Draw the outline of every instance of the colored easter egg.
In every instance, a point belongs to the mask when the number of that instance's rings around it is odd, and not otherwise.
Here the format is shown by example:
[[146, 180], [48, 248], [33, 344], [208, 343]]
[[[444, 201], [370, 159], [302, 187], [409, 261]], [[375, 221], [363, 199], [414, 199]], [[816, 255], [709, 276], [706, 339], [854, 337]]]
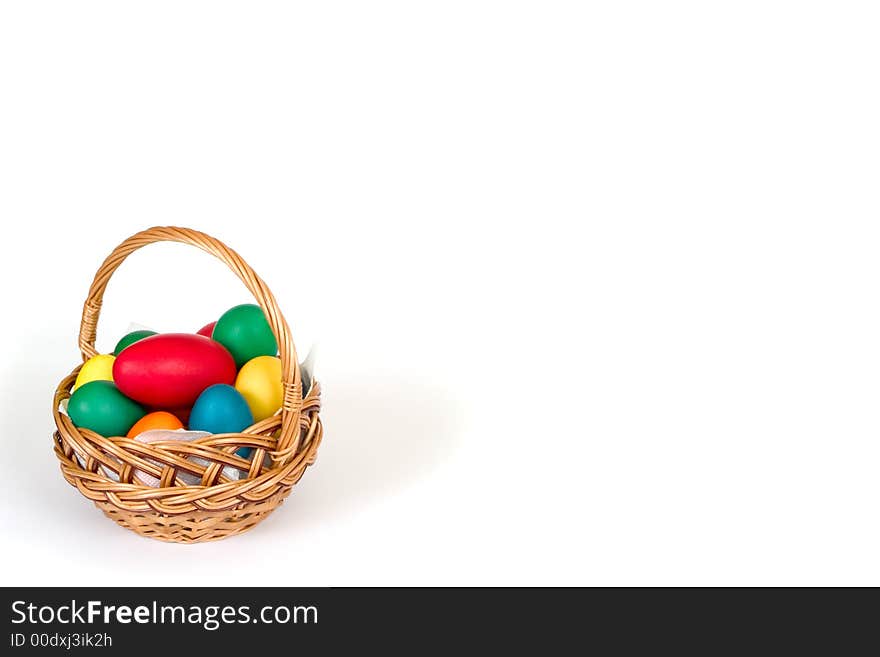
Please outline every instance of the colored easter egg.
[[121, 351], [132, 344], [150, 336], [157, 335], [156, 331], [146, 330], [136, 330], [127, 334], [120, 339], [113, 352], [116, 357], [121, 353]]
[[254, 423], [253, 416], [244, 397], [232, 386], [224, 384], [216, 384], [205, 389], [198, 398], [193, 406], [189, 421], [189, 429], [196, 431], [206, 431], [212, 433], [238, 433]]
[[273, 415], [281, 407], [283, 398], [282, 379], [282, 365], [280, 359], [274, 356], [258, 356], [244, 364], [239, 371], [235, 383], [235, 389], [239, 391], [247, 402], [255, 421], [260, 421]]
[[207, 386], [220, 383], [233, 384], [236, 376], [236, 367], [231, 354], [219, 343], [209, 338], [193, 334], [160, 334], [145, 338], [127, 347], [116, 359], [113, 369], [113, 380], [124, 394], [139, 402], [152, 407], [167, 409], [191, 405]]
[[168, 412], [172, 414], [179, 419], [187, 426], [191, 412], [191, 406], [183, 406], [181, 407], [167, 409]]
[[[188, 442], [210, 436], [209, 432], [197, 431], [169, 430], [154, 429], [141, 433], [134, 439], [139, 442], [151, 443], [171, 441], [172, 442]], [[140, 470], [134, 470], [132, 482], [154, 487], [159, 487], [160, 480], [151, 474]], [[199, 485], [201, 481], [201, 476], [182, 470], [178, 470], [178, 477], [185, 485]], [[236, 468], [227, 466], [222, 469], [222, 474], [231, 480], [236, 480], [242, 477], [242, 473]], [[186, 459], [195, 464], [205, 467], [209, 465], [209, 460], [198, 457], [191, 456]], [[147, 459], [158, 465], [163, 465], [151, 459]]]
[[216, 323], [212, 335], [213, 339], [217, 341], [227, 348], [235, 360], [236, 367], [241, 367], [248, 361], [258, 356], [266, 355], [273, 356], [277, 354], [277, 343], [274, 335], [261, 308], [253, 304], [243, 304], [232, 308], [225, 312]]
[[96, 380], [83, 385], [71, 395], [68, 405], [68, 413], [75, 426], [89, 429], [103, 436], [125, 436], [134, 424], [145, 415], [145, 411], [139, 404], [125, 396], [113, 382], [104, 380]]
[[177, 418], [186, 426], [188, 422], [191, 411], [191, 406], [186, 406], [167, 408], [148, 406], [146, 407], [147, 413], [160, 412], [165, 412], [169, 413]]
[[213, 330], [217, 322], [215, 321], [204, 326], [196, 332], [199, 335], [203, 335], [203, 336], [211, 338], [213, 333]]
[[109, 381], [113, 380], [112, 372], [115, 359], [114, 355], [106, 354], [99, 354], [90, 358], [84, 363], [77, 376], [73, 389], [74, 391], [83, 385], [92, 381], [100, 380]]
[[127, 437], [133, 438], [144, 432], [151, 430], [176, 430], [185, 428], [183, 424], [175, 415], [165, 411], [155, 411], [147, 414], [135, 423], [127, 433]]

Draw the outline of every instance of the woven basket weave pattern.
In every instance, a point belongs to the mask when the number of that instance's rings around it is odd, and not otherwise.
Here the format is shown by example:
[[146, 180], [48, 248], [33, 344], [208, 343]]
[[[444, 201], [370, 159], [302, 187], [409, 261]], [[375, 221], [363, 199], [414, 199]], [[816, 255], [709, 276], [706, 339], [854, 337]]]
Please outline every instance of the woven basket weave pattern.
[[[91, 431], [74, 427], [69, 417], [60, 410], [68, 398], [81, 365], [61, 381], [53, 398], [55, 452], [65, 479], [117, 523], [144, 536], [169, 541], [189, 543], [221, 539], [250, 529], [280, 505], [315, 458], [322, 438], [320, 411], [320, 385], [315, 381], [304, 399], [297, 355], [288, 326], [267, 286], [239, 255], [214, 238], [189, 228], [157, 227], [140, 232], [124, 241], [108, 256], [96, 274], [83, 309], [79, 340], [83, 361], [95, 355], [95, 336], [103, 295], [112, 274], [130, 253], [153, 242], [170, 241], [193, 245], [221, 259], [242, 280], [264, 312], [278, 343], [284, 389], [283, 404], [278, 414], [257, 423], [238, 434], [217, 434], [190, 442], [172, 441], [145, 443], [122, 437], [103, 437]], [[134, 476], [137, 470], [159, 478], [159, 487], [144, 486]], [[201, 478], [198, 485], [188, 485], [180, 479], [181, 472]], [[254, 448], [249, 460], [234, 454], [239, 447]], [[241, 480], [227, 476], [232, 470], [247, 475]]]

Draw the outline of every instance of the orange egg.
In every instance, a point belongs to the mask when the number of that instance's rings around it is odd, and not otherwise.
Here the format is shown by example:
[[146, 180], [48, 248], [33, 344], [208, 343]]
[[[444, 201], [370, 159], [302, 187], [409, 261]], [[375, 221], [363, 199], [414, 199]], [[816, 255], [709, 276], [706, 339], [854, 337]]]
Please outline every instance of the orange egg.
[[174, 415], [165, 411], [156, 411], [148, 414], [143, 417], [131, 427], [127, 435], [128, 438], [134, 438], [145, 431], [158, 429], [171, 430], [183, 429], [183, 423]]

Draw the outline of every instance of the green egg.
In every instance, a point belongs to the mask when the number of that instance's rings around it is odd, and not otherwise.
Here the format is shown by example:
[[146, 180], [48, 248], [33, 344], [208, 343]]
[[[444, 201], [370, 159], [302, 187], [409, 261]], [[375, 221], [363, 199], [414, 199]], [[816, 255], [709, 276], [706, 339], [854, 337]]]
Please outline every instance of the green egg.
[[259, 356], [274, 356], [278, 353], [276, 340], [261, 308], [253, 304], [243, 304], [232, 308], [225, 312], [218, 320], [213, 331], [212, 338], [224, 346], [232, 354], [237, 368], [241, 368], [248, 361]]
[[75, 426], [89, 429], [105, 437], [116, 436], [125, 436], [134, 424], [146, 414], [144, 409], [138, 404], [124, 395], [112, 381], [97, 380], [85, 384], [78, 388], [71, 396], [68, 403], [68, 413]]
[[154, 331], [148, 330], [136, 330], [125, 335], [117, 344], [112, 355], [118, 356], [122, 350], [134, 343], [150, 336], [158, 334]]

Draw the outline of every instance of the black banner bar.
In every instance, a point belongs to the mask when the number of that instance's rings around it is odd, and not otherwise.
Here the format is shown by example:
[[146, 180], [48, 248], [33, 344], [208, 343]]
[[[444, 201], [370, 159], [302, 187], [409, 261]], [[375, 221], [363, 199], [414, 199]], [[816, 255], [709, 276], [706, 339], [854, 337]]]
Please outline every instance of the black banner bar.
[[158, 656], [196, 648], [216, 654], [285, 655], [308, 649], [327, 651], [382, 648], [414, 654], [445, 648], [471, 651], [477, 644], [495, 650], [504, 647], [540, 649], [542, 654], [571, 654], [602, 643], [610, 652], [626, 654], [650, 645], [660, 648], [697, 648], [712, 652], [721, 646], [753, 651], [759, 648], [787, 650], [799, 640], [847, 654], [846, 645], [858, 646], [877, 615], [876, 592], [866, 589], [573, 589], [333, 588], [3, 588], [5, 628], [3, 655], [34, 651], [142, 652], [147, 646]]

